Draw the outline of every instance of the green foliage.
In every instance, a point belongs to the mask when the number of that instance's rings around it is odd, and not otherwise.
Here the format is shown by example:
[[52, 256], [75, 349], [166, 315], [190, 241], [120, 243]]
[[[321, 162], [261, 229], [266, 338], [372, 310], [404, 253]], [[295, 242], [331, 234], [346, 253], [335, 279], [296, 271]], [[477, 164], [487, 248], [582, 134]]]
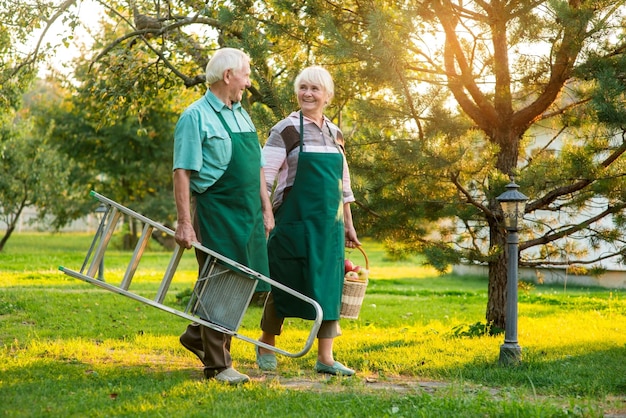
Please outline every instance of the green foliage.
[[63, 200], [68, 194], [69, 173], [68, 166], [63, 160], [62, 156], [46, 142], [45, 137], [34, 134], [28, 121], [17, 118], [0, 126], [0, 170], [3, 174], [0, 178], [0, 219], [7, 226], [0, 240], [0, 252], [16, 227], [19, 217], [25, 208], [31, 206], [37, 209], [39, 218], [43, 219], [48, 215], [53, 215], [56, 209], [63, 206]]
[[593, 87], [591, 96], [592, 100], [592, 107], [596, 112], [598, 120], [604, 123], [617, 126], [626, 124], [626, 115], [623, 105], [623, 100], [626, 89], [626, 75], [623, 70], [626, 63], [626, 57], [621, 54], [608, 57], [600, 56], [592, 56], [584, 65], [579, 68], [578, 73], [581, 79], [593, 81]]
[[[496, 199], [512, 175], [530, 199], [521, 244], [521, 264], [531, 266], [574, 262], [602, 269], [603, 256], [613, 260], [623, 257], [624, 182], [623, 109], [624, 2], [515, 2], [504, 8], [487, 2], [384, 2], [262, 1], [235, 0], [227, 2], [176, 1], [168, 3], [167, 13], [160, 2], [137, 1], [138, 11], [159, 21], [159, 27], [147, 30], [137, 26], [127, 1], [102, 2], [107, 12], [101, 31], [94, 31], [95, 43], [76, 63], [74, 98], [65, 115], [53, 118], [64, 126], [55, 132], [55, 144], [66, 144], [65, 153], [79, 149], [86, 166], [76, 170], [76, 184], [106, 192], [161, 218], [172, 212], [164, 168], [169, 162], [164, 154], [142, 155], [134, 149], [169, 148], [162, 135], [172, 131], [174, 115], [204, 91], [203, 67], [212, 50], [223, 45], [242, 48], [252, 56], [253, 85], [245, 99], [263, 141], [270, 126], [296, 108], [291, 83], [300, 69], [309, 64], [324, 64], [334, 76], [337, 93], [326, 113], [343, 128], [358, 207], [353, 210], [359, 233], [402, 245], [402, 252], [421, 252], [440, 270], [457, 261], [486, 263], [493, 267], [490, 279], [496, 289], [502, 282], [505, 236], [500, 209]], [[39, 10], [26, 6], [11, 6], [7, 21], [43, 25], [55, 10], [72, 11], [69, 3], [45, 5]], [[501, 325], [504, 320], [504, 299], [490, 300], [489, 320]], [[97, 158], [108, 166], [99, 173], [80, 144], [85, 136], [86, 150], [97, 149]], [[146, 172], [159, 183], [143, 194]], [[129, 148], [128, 160], [117, 154], [113, 146]], [[69, 26], [76, 23], [72, 14], [63, 14]], [[607, 251], [601, 257], [587, 249]], [[138, 175], [129, 176], [127, 165]], [[15, 33], [25, 37], [24, 28]], [[104, 172], [101, 182], [93, 180]]]
[[65, 91], [58, 102], [32, 101], [32, 110], [40, 129], [51, 126], [49, 142], [76, 164], [71, 176], [72, 184], [69, 189], [77, 191], [73, 204], [68, 205], [68, 216], [76, 218], [94, 210], [94, 203], [87, 198], [89, 190], [94, 190], [137, 211], [166, 224], [173, 224], [175, 217], [171, 173], [173, 127], [178, 116], [164, 103], [154, 103], [152, 108], [143, 108], [141, 115], [127, 116], [114, 120], [102, 119], [99, 115], [97, 100], [87, 90], [78, 90], [78, 95], [69, 96]]
[[526, 294], [530, 293], [532, 291], [536, 288], [534, 284], [531, 282], [526, 281], [522, 280], [519, 280], [518, 285], [518, 290]]
[[491, 324], [481, 322], [477, 322], [472, 324], [466, 325], [460, 325], [453, 327], [452, 332], [452, 336], [459, 338], [464, 337], [475, 338], [487, 336], [495, 336], [504, 334], [504, 329], [499, 328], [495, 327]]

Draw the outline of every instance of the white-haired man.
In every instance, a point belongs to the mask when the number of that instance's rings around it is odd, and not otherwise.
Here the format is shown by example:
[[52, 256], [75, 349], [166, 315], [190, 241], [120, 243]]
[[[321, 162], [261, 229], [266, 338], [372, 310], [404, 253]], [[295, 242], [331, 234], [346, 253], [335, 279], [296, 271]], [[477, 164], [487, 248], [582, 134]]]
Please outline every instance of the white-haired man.
[[[214, 54], [207, 65], [206, 80], [209, 88], [204, 96], [192, 104], [181, 114], [175, 129], [173, 176], [178, 221], [175, 236], [177, 244], [190, 249], [192, 242], [196, 242], [269, 277], [266, 241], [267, 235], [274, 225], [274, 219], [263, 172], [261, 151], [255, 127], [241, 103], [244, 92], [250, 85], [250, 57], [239, 49], [223, 48]], [[231, 336], [197, 324], [190, 324], [180, 338], [181, 343], [200, 358], [204, 365], [204, 377], [232, 384], [246, 383], [250, 377], [233, 369], [230, 352]], [[199, 268], [203, 267], [205, 254], [196, 250]], [[267, 283], [258, 282], [257, 292], [270, 290]]]

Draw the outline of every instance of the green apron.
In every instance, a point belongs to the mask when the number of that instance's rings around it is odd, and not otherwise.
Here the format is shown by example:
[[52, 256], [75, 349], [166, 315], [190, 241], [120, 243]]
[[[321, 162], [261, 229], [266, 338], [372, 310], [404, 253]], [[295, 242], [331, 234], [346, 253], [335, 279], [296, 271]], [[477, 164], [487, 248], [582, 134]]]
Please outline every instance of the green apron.
[[[345, 238], [343, 214], [343, 196], [342, 192], [343, 158], [342, 153], [327, 153], [303, 152], [303, 119], [300, 113], [300, 150], [296, 175], [294, 184], [275, 214], [275, 227], [268, 238], [268, 248], [271, 278], [317, 301], [322, 307], [324, 320], [339, 320], [344, 268], [344, 242]], [[272, 288], [277, 314], [283, 317], [315, 318], [315, 310], [311, 305], [277, 288]]]
[[[260, 164], [261, 158], [257, 132], [233, 132], [218, 111], [217, 115], [230, 136], [232, 144], [232, 155], [230, 163], [221, 177], [203, 193], [196, 196], [196, 208], [202, 245], [228, 258], [243, 264], [259, 273], [269, 277], [267, 253], [267, 245], [260, 198]], [[258, 281], [256, 291], [270, 291], [270, 286], [266, 282]]]

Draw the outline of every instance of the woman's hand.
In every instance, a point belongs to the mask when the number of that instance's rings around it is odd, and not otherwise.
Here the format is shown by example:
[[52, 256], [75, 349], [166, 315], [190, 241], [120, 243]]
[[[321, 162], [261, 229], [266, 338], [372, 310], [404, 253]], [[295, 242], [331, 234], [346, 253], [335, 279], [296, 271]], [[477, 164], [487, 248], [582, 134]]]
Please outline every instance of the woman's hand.
[[351, 211], [350, 207], [350, 203], [344, 203], [343, 207], [344, 211], [344, 217], [345, 239], [345, 246], [349, 248], [355, 248], [361, 246], [361, 244], [357, 236], [357, 234], [353, 224]]
[[359, 246], [361, 246], [361, 244], [357, 236], [355, 229], [352, 227], [346, 227], [345, 230], [345, 246], [349, 248], [355, 248]]

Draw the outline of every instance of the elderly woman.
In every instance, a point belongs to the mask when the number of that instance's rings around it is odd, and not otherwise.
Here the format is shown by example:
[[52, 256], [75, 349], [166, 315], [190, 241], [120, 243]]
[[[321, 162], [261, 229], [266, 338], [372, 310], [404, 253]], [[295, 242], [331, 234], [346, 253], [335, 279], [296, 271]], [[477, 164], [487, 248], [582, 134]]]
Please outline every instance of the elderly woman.
[[[303, 70], [295, 80], [295, 91], [300, 110], [292, 113], [273, 127], [263, 150], [265, 161], [264, 171], [268, 191], [273, 191], [272, 201], [275, 217], [275, 226], [268, 239], [270, 274], [273, 279], [314, 299], [321, 305], [324, 315], [318, 334], [318, 353], [315, 370], [320, 373], [350, 376], [355, 372], [333, 358], [333, 340], [341, 334], [339, 323], [342, 287], [344, 272], [344, 246], [352, 248], [360, 245], [352, 220], [350, 205], [354, 200], [351, 188], [348, 168], [344, 154], [342, 132], [322, 113], [334, 94], [334, 84], [328, 71], [318, 66], [312, 66]], [[285, 317], [316, 318], [313, 307], [275, 287], [267, 298], [261, 323], [262, 335], [258, 341], [275, 346], [276, 335], [280, 335]], [[278, 364], [273, 352], [257, 346], [256, 361], [261, 370], [274, 370]]]

